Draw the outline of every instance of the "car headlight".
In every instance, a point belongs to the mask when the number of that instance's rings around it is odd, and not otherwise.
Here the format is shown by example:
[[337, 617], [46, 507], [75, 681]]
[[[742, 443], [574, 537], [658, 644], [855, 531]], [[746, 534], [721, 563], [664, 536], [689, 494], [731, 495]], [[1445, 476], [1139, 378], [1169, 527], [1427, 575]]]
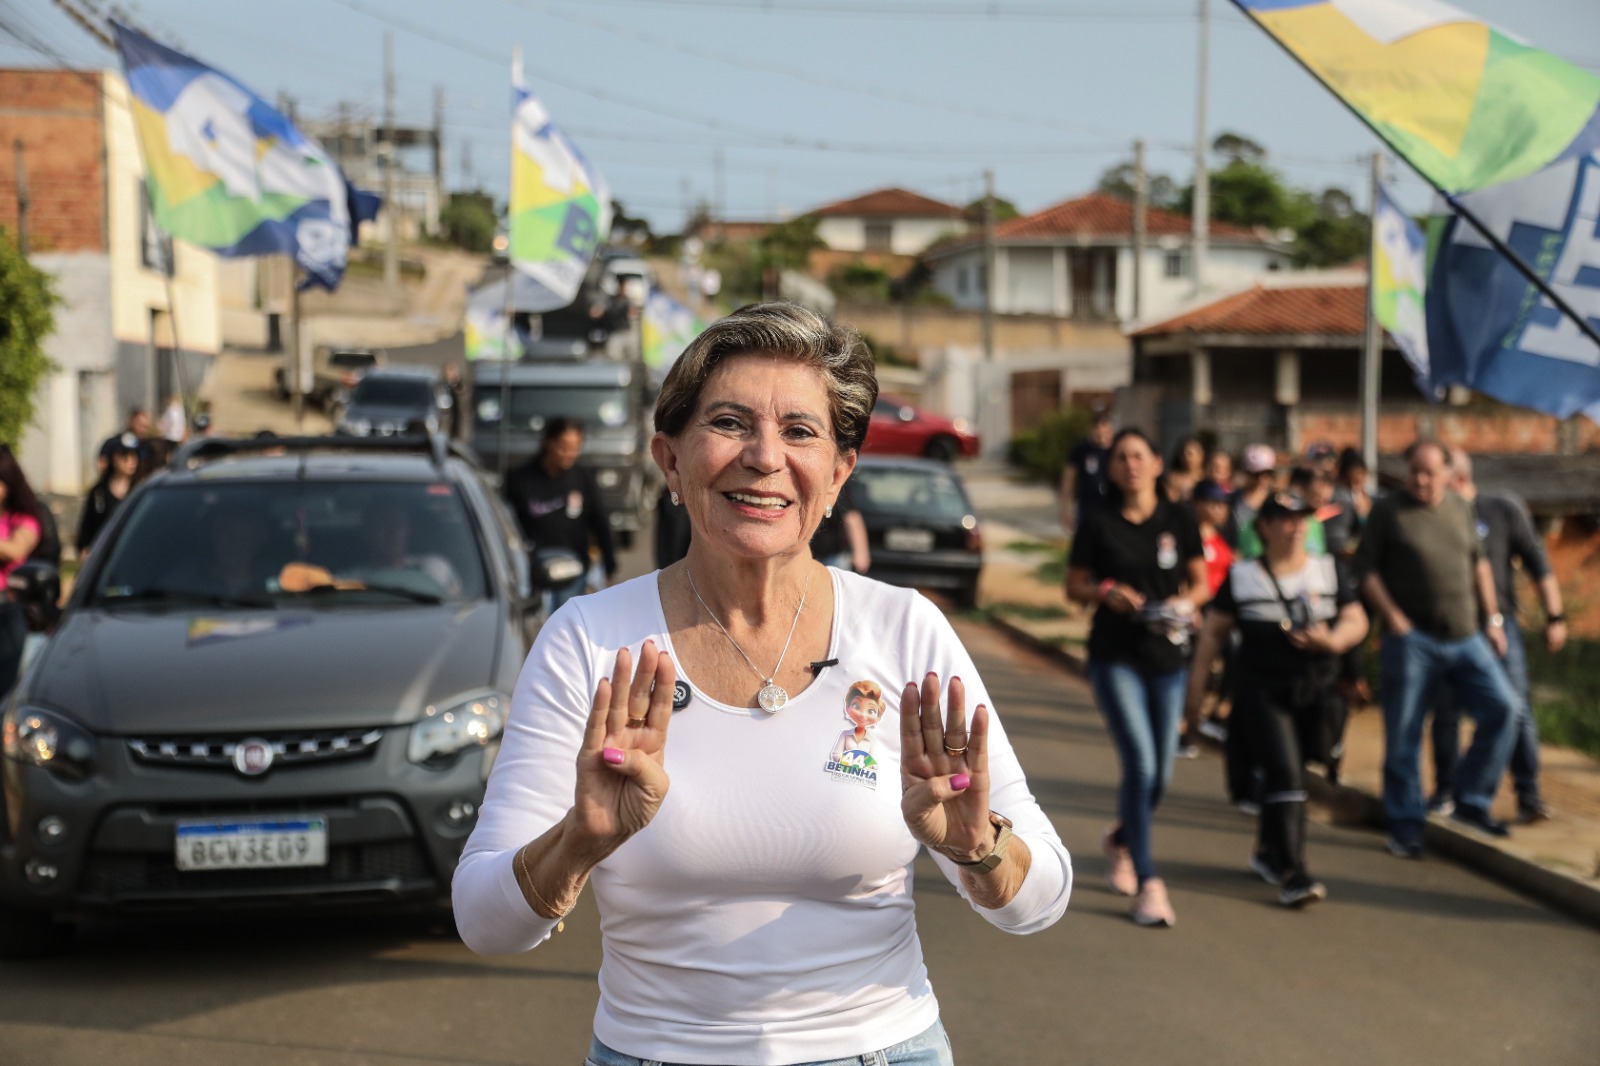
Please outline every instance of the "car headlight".
[[452, 760], [462, 751], [486, 746], [501, 735], [510, 705], [510, 695], [497, 691], [484, 691], [448, 704], [427, 707], [423, 718], [413, 726], [408, 744], [408, 755], [411, 761], [422, 764], [439, 765]]
[[621, 473], [614, 469], [602, 469], [596, 475], [597, 486], [603, 489], [615, 488], [621, 481]]
[[0, 729], [0, 744], [7, 758], [41, 767], [69, 779], [80, 780], [90, 776], [95, 745], [94, 737], [86, 730], [61, 714], [29, 706], [11, 706], [5, 713]]
[[351, 435], [363, 437], [371, 435], [372, 425], [369, 420], [357, 418], [342, 422], [340, 428]]
[[968, 419], [958, 417], [952, 421], [953, 428], [959, 433], [968, 433], [972, 431], [972, 426]]

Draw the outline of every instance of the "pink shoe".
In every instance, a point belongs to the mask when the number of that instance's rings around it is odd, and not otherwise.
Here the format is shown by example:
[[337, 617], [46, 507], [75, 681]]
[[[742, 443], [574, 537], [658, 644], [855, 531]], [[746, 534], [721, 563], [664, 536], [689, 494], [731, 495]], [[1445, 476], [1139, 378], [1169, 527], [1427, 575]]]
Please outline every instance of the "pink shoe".
[[1123, 896], [1133, 896], [1138, 888], [1138, 882], [1130, 852], [1126, 847], [1115, 843], [1115, 835], [1120, 827], [1114, 824], [1106, 830], [1102, 837], [1102, 849], [1107, 859], [1107, 880], [1113, 891]]
[[1175, 914], [1171, 906], [1164, 883], [1159, 877], [1147, 880], [1134, 899], [1130, 914], [1135, 924], [1148, 927], [1170, 927], [1176, 924]]

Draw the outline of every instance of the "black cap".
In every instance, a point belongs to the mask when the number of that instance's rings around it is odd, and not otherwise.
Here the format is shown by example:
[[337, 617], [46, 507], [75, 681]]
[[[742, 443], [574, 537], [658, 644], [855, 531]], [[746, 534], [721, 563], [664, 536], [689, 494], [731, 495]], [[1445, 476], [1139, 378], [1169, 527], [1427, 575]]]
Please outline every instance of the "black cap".
[[1227, 502], [1230, 498], [1230, 492], [1225, 486], [1212, 479], [1205, 479], [1196, 483], [1192, 491], [1192, 499], [1196, 502]]
[[1282, 516], [1304, 516], [1312, 514], [1315, 509], [1300, 496], [1289, 492], [1277, 492], [1268, 496], [1259, 509], [1257, 516], [1258, 520]]

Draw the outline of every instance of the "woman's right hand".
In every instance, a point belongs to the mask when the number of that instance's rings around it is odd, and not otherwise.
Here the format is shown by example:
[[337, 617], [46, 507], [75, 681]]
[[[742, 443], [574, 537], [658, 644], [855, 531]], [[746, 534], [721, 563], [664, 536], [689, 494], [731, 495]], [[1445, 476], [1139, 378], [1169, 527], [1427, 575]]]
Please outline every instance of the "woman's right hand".
[[[629, 649], [619, 649], [612, 678], [599, 681], [577, 763], [577, 775], [573, 815], [575, 827], [585, 838], [605, 849], [615, 847], [650, 823], [665, 797], [670, 783], [664, 769], [664, 752], [677, 672], [669, 655], [657, 649], [654, 641], [645, 642], [635, 671]], [[643, 724], [629, 725], [629, 719], [644, 719]]]
[[1135, 614], [1145, 605], [1145, 596], [1129, 586], [1122, 584], [1114, 584], [1106, 593], [1103, 601], [1107, 607], [1119, 613], [1128, 614]]

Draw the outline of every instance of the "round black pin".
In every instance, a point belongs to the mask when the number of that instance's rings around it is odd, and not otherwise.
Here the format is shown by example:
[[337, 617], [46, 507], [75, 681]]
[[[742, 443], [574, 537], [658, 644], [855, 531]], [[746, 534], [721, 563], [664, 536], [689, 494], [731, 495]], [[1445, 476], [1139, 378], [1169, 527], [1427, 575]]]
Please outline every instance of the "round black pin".
[[674, 712], [684, 709], [692, 699], [692, 692], [687, 683], [681, 680], [677, 680], [674, 685], [672, 705]]

